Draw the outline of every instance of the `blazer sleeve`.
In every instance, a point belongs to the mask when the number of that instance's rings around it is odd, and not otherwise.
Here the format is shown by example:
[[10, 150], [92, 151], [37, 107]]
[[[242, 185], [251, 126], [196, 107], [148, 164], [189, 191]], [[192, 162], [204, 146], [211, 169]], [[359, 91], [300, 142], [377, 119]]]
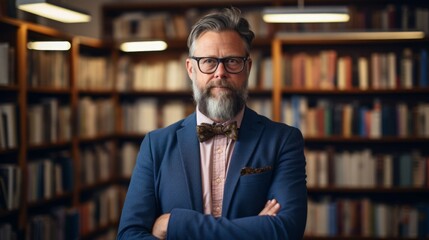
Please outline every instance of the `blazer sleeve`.
[[154, 222], [160, 214], [155, 194], [154, 171], [154, 164], [151, 159], [150, 134], [148, 134], [144, 139], [141, 146], [129, 186], [123, 207], [119, 226], [117, 239], [125, 239], [129, 240], [136, 239], [158, 239], [151, 235]]
[[171, 211], [167, 235], [167, 239], [233, 239], [237, 240], [244, 239], [274, 239], [291, 240], [302, 239], [306, 223], [307, 213], [307, 197], [304, 149], [304, 142], [301, 133], [298, 129], [292, 128], [289, 135], [278, 141], [283, 141], [278, 151], [278, 158], [276, 161], [275, 171], [269, 192], [269, 199], [275, 198], [281, 204], [281, 211], [275, 216], [255, 216], [233, 219], [228, 219], [224, 217], [216, 218], [209, 215], [205, 215], [193, 210], [176, 208]]

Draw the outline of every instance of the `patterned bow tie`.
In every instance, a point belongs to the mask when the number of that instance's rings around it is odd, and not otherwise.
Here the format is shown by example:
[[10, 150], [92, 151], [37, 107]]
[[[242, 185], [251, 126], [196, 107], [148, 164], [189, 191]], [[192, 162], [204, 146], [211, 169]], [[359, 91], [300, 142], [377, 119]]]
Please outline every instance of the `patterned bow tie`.
[[235, 140], [235, 142], [238, 138], [238, 134], [237, 123], [234, 121], [227, 125], [214, 125], [205, 123], [201, 123], [203, 124], [197, 126], [197, 132], [198, 138], [200, 142], [203, 142], [210, 139], [216, 135], [224, 135], [231, 139]]

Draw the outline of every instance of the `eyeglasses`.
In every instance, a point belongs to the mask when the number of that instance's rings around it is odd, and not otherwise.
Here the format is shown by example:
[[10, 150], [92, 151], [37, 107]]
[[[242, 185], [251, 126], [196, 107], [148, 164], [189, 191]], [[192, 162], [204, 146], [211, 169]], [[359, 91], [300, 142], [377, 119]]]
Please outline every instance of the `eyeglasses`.
[[250, 58], [246, 57], [227, 57], [223, 58], [205, 57], [196, 57], [192, 56], [189, 58], [196, 60], [198, 64], [198, 67], [201, 72], [205, 74], [210, 74], [214, 73], [217, 69], [219, 65], [219, 63], [223, 63], [225, 70], [229, 73], [233, 74], [237, 74], [243, 71], [245, 64], [245, 62]]

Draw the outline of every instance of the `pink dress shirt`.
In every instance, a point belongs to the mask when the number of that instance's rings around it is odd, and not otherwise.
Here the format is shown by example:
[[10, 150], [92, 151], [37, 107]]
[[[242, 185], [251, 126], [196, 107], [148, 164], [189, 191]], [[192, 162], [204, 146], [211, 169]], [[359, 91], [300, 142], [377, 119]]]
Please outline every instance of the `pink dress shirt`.
[[[222, 205], [224, 186], [229, 164], [233, 151], [236, 142], [222, 135], [217, 135], [209, 140], [200, 143], [201, 172], [202, 180], [202, 185], [204, 213], [207, 214], [211, 214], [216, 217], [220, 217], [222, 214]], [[213, 124], [214, 121], [210, 119], [199, 111], [197, 106], [196, 114], [197, 118], [197, 124], [206, 123]], [[244, 112], [244, 109], [232, 119], [224, 123], [236, 121], [238, 129], [240, 127]]]

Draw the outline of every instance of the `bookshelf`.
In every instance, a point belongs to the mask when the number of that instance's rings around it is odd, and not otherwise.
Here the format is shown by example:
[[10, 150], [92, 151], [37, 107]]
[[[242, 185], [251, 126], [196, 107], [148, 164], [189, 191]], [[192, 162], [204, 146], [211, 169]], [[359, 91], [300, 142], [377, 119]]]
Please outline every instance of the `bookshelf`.
[[[1, 37], [0, 37], [2, 60], [8, 62], [2, 65], [1, 95], [0, 106], [2, 118], [0, 157], [1, 174], [5, 192], [7, 201], [3, 201], [3, 191], [0, 212], [0, 233], [8, 239], [45, 238], [50, 233], [36, 229], [55, 229], [54, 234], [59, 237], [64, 236], [85, 239], [93, 239], [99, 237], [114, 238], [119, 216], [119, 210], [125, 190], [116, 183], [116, 154], [115, 123], [117, 95], [113, 88], [114, 84], [112, 60], [115, 56], [112, 46], [99, 40], [65, 34], [55, 29], [1, 16], [0, 21]], [[27, 43], [35, 41], [55, 41], [69, 41], [71, 48], [64, 51], [37, 51], [27, 47]], [[87, 112], [95, 109], [94, 113], [91, 121]], [[90, 122], [98, 121], [104, 124], [88, 124], [82, 120]], [[95, 209], [99, 210], [100, 215], [93, 214]], [[79, 225], [83, 221], [88, 225]], [[95, 71], [97, 75], [91, 75]]]
[[[306, 142], [307, 174], [307, 185], [309, 189], [309, 212], [306, 233], [307, 238], [326, 239], [324, 238], [346, 239], [351, 237], [359, 239], [375, 238], [380, 239], [400, 239], [427, 238], [426, 228], [429, 189], [427, 165], [429, 160], [429, 154], [426, 147], [429, 142], [426, 107], [429, 101], [429, 88], [427, 76], [427, 53], [429, 40], [426, 33], [425, 38], [412, 40], [376, 39], [342, 39], [340, 34], [306, 32], [302, 34], [280, 32], [273, 40], [272, 49], [274, 71], [273, 110], [274, 119], [301, 128]], [[348, 59], [349, 63], [344, 64], [343, 59]]]

